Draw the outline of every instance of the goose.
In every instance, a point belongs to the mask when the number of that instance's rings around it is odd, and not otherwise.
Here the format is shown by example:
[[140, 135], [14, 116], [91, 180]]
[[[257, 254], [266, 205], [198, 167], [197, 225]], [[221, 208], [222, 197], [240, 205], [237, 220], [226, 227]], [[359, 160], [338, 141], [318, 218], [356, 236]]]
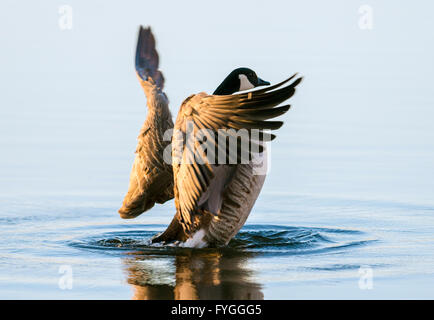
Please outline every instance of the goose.
[[[224, 246], [238, 233], [249, 215], [265, 181], [267, 162], [267, 149], [265, 141], [272, 141], [276, 136], [268, 131], [278, 129], [283, 125], [283, 121], [269, 120], [288, 112], [290, 105], [278, 106], [293, 96], [302, 79], [297, 73], [282, 82], [272, 85], [258, 77], [254, 70], [244, 67], [233, 70], [210, 95], [204, 92], [191, 95], [182, 102], [175, 123], [173, 123], [168, 99], [163, 90], [165, 78], [159, 69], [159, 58], [151, 28], [140, 26], [136, 50], [135, 68], [137, 76], [146, 96], [148, 113], [140, 133], [127, 193], [118, 212], [123, 219], [134, 218], [153, 207], [157, 203], [163, 203], [174, 198], [176, 210], [174, 217], [166, 230], [152, 239], [153, 243], [176, 243], [181, 246], [199, 248]], [[167, 131], [172, 133], [171, 139], [166, 137]], [[189, 139], [198, 135], [202, 138]], [[235, 141], [231, 148], [230, 141]], [[262, 86], [266, 88], [254, 89]]]

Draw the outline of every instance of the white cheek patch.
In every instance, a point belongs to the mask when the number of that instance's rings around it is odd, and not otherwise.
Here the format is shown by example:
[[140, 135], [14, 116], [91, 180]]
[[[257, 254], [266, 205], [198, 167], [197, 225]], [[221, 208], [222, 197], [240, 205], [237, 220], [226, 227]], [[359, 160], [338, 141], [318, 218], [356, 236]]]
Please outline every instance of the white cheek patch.
[[254, 85], [248, 80], [247, 76], [243, 74], [239, 74], [240, 84], [239, 92], [240, 91], [242, 91], [254, 88]]

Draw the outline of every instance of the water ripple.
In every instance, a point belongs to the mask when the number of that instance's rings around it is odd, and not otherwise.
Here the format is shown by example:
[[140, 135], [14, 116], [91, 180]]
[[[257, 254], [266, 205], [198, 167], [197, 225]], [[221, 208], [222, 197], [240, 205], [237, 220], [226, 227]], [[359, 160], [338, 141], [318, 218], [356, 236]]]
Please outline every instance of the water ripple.
[[[243, 228], [235, 238], [231, 240], [227, 247], [218, 249], [222, 250], [249, 253], [284, 255], [315, 254], [346, 250], [367, 245], [377, 240], [373, 239], [366, 239], [367, 235], [363, 232], [356, 230], [321, 228], [262, 225], [248, 225]], [[173, 244], [171, 245], [152, 244], [151, 240], [155, 235], [157, 231], [141, 230], [127, 230], [121, 231], [109, 232], [71, 241], [69, 245], [78, 249], [95, 250], [105, 253], [124, 251], [139, 251], [151, 254], [179, 254], [186, 251], [195, 249], [181, 248]]]

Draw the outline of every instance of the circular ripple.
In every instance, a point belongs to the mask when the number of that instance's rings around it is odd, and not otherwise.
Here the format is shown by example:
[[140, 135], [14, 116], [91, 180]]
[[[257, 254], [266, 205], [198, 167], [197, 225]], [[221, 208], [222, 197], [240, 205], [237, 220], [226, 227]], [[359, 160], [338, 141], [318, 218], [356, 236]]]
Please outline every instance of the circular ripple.
[[[266, 254], [279, 255], [311, 254], [326, 253], [333, 251], [346, 250], [355, 247], [366, 245], [376, 240], [366, 239], [366, 233], [354, 230], [319, 228], [279, 226], [267, 225], [249, 225], [244, 227], [230, 243], [224, 248], [220, 248], [220, 250], [226, 250]], [[70, 245], [77, 248], [89, 250], [96, 250], [104, 252], [123, 251], [140, 251], [144, 253], [163, 254], [168, 254], [177, 253], [187, 250], [199, 250], [179, 247], [175, 244], [165, 245], [151, 243], [151, 239], [156, 235], [157, 231], [150, 231], [131, 230], [119, 232], [110, 232], [70, 242]]]

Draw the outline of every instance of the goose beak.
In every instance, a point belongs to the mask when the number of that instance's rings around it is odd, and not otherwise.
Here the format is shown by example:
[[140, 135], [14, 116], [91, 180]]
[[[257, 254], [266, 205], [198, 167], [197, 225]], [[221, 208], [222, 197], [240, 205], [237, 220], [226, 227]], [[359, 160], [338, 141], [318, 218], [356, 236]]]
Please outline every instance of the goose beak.
[[258, 82], [257, 86], [261, 86], [270, 85], [270, 82], [262, 80], [262, 79], [258, 77]]

